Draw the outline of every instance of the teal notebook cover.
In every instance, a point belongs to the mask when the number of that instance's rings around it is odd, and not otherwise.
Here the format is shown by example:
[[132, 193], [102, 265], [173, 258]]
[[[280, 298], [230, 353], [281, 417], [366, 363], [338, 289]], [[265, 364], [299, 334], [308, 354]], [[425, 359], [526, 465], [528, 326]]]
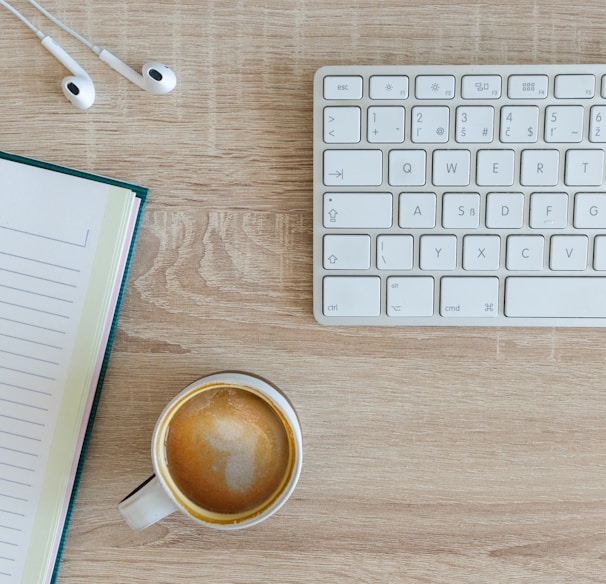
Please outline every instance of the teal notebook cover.
[[114, 179], [13, 154], [0, 151], [0, 158], [10, 161], [82, 178], [87, 180], [123, 188], [131, 191], [139, 201], [135, 222], [115, 306], [96, 387], [89, 414], [72, 488], [68, 506], [55, 558], [50, 582], [54, 584], [57, 579], [62, 555], [69, 525], [80, 482], [95, 417], [117, 327], [119, 315], [135, 250], [141, 222], [148, 195], [148, 189], [141, 186]]

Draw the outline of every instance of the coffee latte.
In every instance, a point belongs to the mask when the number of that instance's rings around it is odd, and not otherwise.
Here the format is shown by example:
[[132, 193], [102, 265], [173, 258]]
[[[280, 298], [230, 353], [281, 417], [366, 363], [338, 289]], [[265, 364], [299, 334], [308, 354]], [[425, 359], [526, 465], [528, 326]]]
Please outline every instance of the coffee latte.
[[165, 438], [165, 453], [166, 467], [174, 484], [184, 497], [202, 510], [215, 514], [236, 515], [251, 512], [272, 502], [289, 479], [294, 453], [293, 438], [289, 427], [277, 409], [257, 394], [241, 387], [215, 384], [201, 388], [180, 405], [168, 422]]

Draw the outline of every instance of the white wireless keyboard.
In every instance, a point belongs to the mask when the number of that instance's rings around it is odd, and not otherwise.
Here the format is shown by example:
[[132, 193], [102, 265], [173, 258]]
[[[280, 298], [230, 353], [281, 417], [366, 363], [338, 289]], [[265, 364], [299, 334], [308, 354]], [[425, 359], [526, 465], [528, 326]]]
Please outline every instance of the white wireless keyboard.
[[606, 120], [606, 65], [480, 66], [328, 66], [315, 74], [313, 119], [314, 313], [317, 320], [325, 325], [438, 326], [606, 326], [606, 195], [605, 172]]

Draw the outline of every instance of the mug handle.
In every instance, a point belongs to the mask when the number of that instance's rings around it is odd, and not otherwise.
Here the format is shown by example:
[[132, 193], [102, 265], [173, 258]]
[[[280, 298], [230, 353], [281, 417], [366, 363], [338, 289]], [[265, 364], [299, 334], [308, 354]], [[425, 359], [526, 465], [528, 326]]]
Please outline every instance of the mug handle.
[[177, 510], [177, 507], [167, 494], [156, 475], [152, 475], [119, 503], [118, 508], [119, 511], [130, 527], [134, 530], [141, 530], [148, 527]]

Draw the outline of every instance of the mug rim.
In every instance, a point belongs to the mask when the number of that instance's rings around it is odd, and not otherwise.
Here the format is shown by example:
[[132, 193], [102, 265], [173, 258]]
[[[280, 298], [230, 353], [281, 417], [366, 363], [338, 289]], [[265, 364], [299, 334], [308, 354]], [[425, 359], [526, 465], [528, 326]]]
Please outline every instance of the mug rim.
[[[220, 530], [235, 530], [256, 525], [276, 513], [287, 501], [297, 485], [301, 473], [303, 450], [301, 425], [296, 410], [290, 401], [278, 387], [266, 379], [258, 375], [242, 371], [226, 370], [204, 376], [190, 383], [172, 398], [164, 408], [154, 427], [151, 446], [152, 462], [155, 474], [164, 490], [179, 510], [198, 523]], [[167, 426], [166, 419], [170, 414], [174, 415], [179, 408], [174, 409], [182, 400], [185, 405], [187, 395], [195, 394], [195, 390], [214, 383], [221, 383], [237, 386], [256, 394], [267, 402], [277, 411], [292, 438], [293, 452], [292, 460], [289, 464], [288, 476], [278, 491], [271, 499], [247, 512], [232, 514], [210, 512], [190, 500], [177, 486], [172, 479], [168, 480], [165, 474], [170, 475], [166, 468], [165, 458], [162, 453]]]

